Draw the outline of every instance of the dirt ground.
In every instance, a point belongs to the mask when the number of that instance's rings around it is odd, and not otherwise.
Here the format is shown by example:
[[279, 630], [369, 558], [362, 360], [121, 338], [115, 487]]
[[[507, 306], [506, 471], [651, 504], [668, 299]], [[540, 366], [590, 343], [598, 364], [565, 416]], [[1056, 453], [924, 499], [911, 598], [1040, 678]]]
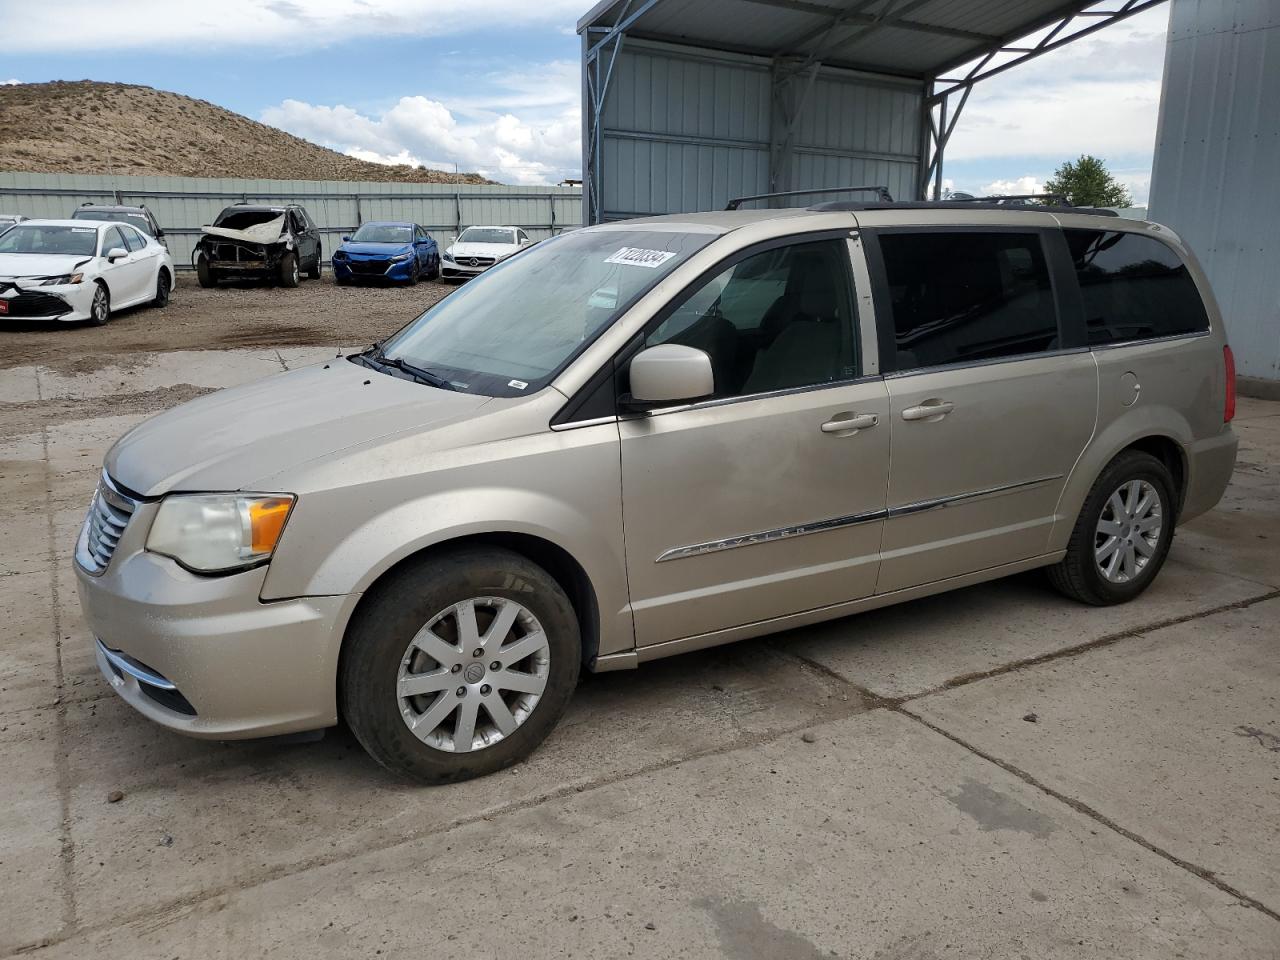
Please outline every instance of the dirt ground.
[[456, 288], [448, 283], [422, 283], [417, 286], [335, 286], [328, 271], [320, 281], [305, 281], [295, 290], [253, 283], [225, 284], [210, 290], [201, 289], [193, 275], [181, 274], [171, 302], [163, 311], [141, 306], [116, 314], [107, 326], [99, 328], [83, 324], [51, 324], [0, 322], [0, 369], [29, 364], [42, 364], [66, 373], [87, 373], [99, 368], [99, 357], [146, 352], [257, 347], [336, 346], [370, 343], [389, 335]]

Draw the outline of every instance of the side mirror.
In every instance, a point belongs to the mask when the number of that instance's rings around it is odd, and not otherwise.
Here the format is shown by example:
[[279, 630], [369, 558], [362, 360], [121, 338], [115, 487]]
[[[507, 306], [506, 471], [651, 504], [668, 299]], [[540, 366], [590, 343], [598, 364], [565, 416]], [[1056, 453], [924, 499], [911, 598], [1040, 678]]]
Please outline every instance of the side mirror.
[[715, 392], [714, 375], [709, 355], [703, 350], [679, 344], [661, 344], [642, 351], [633, 358], [629, 367], [631, 400], [636, 403], [658, 405], [691, 401], [711, 396]]
[[455, 242], [459, 239], [458, 238], [457, 236], [450, 236], [450, 240], [451, 242]]
[[119, 259], [127, 257], [127, 252], [124, 248], [114, 247], [109, 250], [106, 254], [107, 260], [112, 263]]
[[163, 239], [165, 235], [163, 229], [157, 229], [155, 233], [155, 239]]
[[350, 241], [350, 237], [345, 235], [341, 237], [341, 242], [345, 243]]

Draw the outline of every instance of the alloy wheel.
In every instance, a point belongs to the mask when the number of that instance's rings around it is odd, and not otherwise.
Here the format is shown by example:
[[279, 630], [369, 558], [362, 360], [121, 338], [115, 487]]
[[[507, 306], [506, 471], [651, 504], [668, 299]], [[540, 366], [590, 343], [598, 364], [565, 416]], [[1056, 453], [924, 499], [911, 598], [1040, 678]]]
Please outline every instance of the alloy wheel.
[[413, 637], [400, 662], [396, 693], [400, 715], [412, 733], [429, 746], [445, 752], [468, 752], [492, 746], [515, 732], [533, 713], [547, 685], [550, 666], [550, 645], [541, 625], [530, 609], [508, 598], [476, 597], [455, 604], [431, 618]]
[[1111, 583], [1128, 583], [1138, 577], [1155, 555], [1163, 527], [1163, 504], [1156, 488], [1145, 480], [1133, 479], [1122, 484], [1106, 501], [1096, 528], [1094, 550], [1095, 561], [1102, 576]]
[[92, 317], [95, 323], [102, 324], [106, 323], [109, 317], [109, 304], [108, 295], [104, 287], [99, 286], [94, 296], [91, 307], [91, 311]]

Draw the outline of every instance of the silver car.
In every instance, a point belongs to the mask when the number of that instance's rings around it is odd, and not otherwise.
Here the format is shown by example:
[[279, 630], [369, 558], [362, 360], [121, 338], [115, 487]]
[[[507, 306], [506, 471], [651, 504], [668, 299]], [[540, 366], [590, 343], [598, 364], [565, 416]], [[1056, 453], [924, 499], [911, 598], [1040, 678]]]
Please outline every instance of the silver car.
[[534, 245], [456, 291], [376, 349], [195, 400], [136, 427], [111, 449], [75, 554], [80, 593], [104, 677], [139, 712], [175, 731], [215, 739], [245, 738], [325, 728], [343, 717], [372, 756], [392, 770], [432, 783], [485, 775], [527, 756], [561, 717], [582, 669], [603, 671], [850, 614], [1041, 567], [1057, 589], [1090, 605], [1121, 604], [1147, 589], [1166, 559], [1176, 524], [1211, 509], [1225, 490], [1235, 459], [1233, 367], [1219, 312], [1198, 263], [1167, 227], [1098, 215], [946, 204], [837, 204], [811, 209], [676, 216], [594, 226]]

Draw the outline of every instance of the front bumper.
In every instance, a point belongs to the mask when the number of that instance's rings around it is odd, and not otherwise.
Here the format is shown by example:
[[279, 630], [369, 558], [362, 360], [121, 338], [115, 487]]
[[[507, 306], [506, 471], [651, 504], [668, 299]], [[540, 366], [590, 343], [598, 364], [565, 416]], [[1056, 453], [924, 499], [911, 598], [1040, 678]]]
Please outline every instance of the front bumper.
[[0, 320], [48, 321], [65, 322], [82, 321], [90, 318], [92, 301], [97, 286], [91, 282], [47, 287], [37, 286], [5, 289], [0, 295], [5, 307], [0, 308]]
[[472, 267], [469, 263], [441, 259], [441, 266], [442, 276], [447, 278], [472, 277], [484, 272], [497, 264], [480, 264]]
[[408, 281], [412, 275], [412, 260], [394, 261], [387, 259], [349, 257], [345, 259], [332, 259], [332, 267], [337, 278], [345, 280], [381, 280]]
[[337, 723], [336, 669], [343, 628], [358, 596], [308, 597], [264, 603], [259, 598], [267, 567], [221, 577], [203, 577], [189, 573], [169, 559], [141, 550], [157, 504], [143, 503], [128, 523], [114, 555], [101, 574], [94, 575], [75, 565], [78, 592], [88, 628], [100, 644], [95, 652], [104, 678], [125, 701], [150, 719], [181, 734], [210, 739], [244, 739], [317, 729]]

